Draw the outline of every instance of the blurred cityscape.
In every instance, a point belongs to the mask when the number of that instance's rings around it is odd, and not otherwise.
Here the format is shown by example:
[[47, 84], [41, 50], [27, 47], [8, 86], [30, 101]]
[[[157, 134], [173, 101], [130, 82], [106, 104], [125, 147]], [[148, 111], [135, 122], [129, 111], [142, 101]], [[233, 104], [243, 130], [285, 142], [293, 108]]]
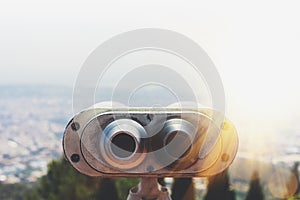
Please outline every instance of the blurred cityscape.
[[0, 181], [5, 183], [26, 182], [33, 182], [39, 177], [45, 174], [47, 169], [47, 164], [51, 159], [62, 157], [62, 148], [61, 141], [63, 134], [64, 128], [71, 116], [71, 98], [72, 92], [71, 88], [54, 87], [12, 86], [0, 86], [0, 93], [1, 94], [0, 103]]

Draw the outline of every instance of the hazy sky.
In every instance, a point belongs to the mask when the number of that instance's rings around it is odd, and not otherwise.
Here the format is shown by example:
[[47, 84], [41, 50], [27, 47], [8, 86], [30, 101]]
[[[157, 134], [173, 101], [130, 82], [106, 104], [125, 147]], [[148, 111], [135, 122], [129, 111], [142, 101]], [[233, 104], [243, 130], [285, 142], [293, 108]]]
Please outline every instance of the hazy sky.
[[19, 83], [37, 83], [73, 85], [82, 64], [87, 57], [99, 44], [117, 34], [134, 29], [148, 27], [170, 29], [188, 36], [202, 46], [214, 62], [220, 74], [224, 84], [227, 101], [227, 111], [232, 120], [237, 123], [238, 130], [246, 135], [250, 133], [262, 134], [267, 138], [273, 134], [279, 137], [283, 131], [300, 132], [299, 120], [300, 98], [300, 11], [300, 1], [261, 1], [251, 1], [247, 3], [240, 1], [210, 1], [210, 3], [198, 1], [189, 2], [185, 1], [109, 1], [105, 2], [95, 1], [48, 1], [0, 1], [0, 84]]

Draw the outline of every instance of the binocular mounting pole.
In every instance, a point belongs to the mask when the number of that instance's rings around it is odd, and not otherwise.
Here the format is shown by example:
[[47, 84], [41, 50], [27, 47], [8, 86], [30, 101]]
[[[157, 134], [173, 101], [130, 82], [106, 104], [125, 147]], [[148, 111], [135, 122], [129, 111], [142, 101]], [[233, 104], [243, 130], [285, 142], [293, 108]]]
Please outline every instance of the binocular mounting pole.
[[171, 200], [167, 188], [166, 188], [162, 186], [158, 183], [157, 178], [142, 178], [139, 184], [135, 187], [131, 189], [130, 190], [127, 200]]

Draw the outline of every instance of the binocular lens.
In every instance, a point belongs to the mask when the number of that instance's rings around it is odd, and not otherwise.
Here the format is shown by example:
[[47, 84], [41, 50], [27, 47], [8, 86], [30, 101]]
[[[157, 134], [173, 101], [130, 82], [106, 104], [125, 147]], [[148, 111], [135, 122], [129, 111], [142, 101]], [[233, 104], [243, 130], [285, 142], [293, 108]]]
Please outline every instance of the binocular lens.
[[129, 134], [125, 132], [120, 132], [112, 138], [111, 143], [111, 148], [112, 152], [115, 156], [120, 158], [122, 159], [127, 158], [134, 154], [136, 152], [137, 148], [137, 142], [134, 137]]
[[174, 119], [169, 119], [164, 123], [164, 127], [162, 129], [156, 137], [155, 140], [158, 144], [157, 150], [154, 152], [158, 161], [164, 166], [167, 166], [173, 169], [180, 170], [184, 169], [188, 167], [194, 163], [196, 158], [196, 149], [193, 147], [196, 134], [196, 127], [191, 123], [185, 120], [177, 118], [172, 118]]
[[192, 142], [189, 136], [187, 133], [180, 131], [175, 131], [171, 133], [165, 138], [165, 151], [171, 156], [175, 158], [181, 158], [187, 155], [191, 149]]
[[106, 163], [113, 167], [124, 170], [133, 168], [141, 164], [145, 157], [145, 145], [141, 139], [146, 137], [146, 133], [144, 128], [140, 124], [133, 120], [129, 119], [119, 119], [112, 122], [106, 126], [101, 135], [100, 140], [100, 151], [103, 158]]

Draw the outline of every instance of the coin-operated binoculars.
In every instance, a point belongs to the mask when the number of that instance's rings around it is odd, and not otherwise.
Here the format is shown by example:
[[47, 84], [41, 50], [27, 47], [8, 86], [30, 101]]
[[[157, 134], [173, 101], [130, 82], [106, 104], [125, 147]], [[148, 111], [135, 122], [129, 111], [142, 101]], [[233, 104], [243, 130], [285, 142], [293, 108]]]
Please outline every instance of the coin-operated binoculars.
[[68, 124], [64, 133], [63, 146], [65, 155], [73, 167], [85, 175], [97, 177], [137, 177], [142, 179], [138, 186], [130, 190], [128, 200], [153, 199], [170, 199], [167, 189], [160, 186], [157, 182], [157, 178], [166, 177], [201, 177], [210, 176], [221, 172], [230, 166], [236, 154], [238, 146], [238, 140], [236, 131], [232, 123], [221, 114], [213, 110], [205, 108], [201, 109], [166, 108], [162, 109], [156, 108], [129, 108], [131, 107], [109, 108], [99, 107], [85, 110], [76, 115]]

